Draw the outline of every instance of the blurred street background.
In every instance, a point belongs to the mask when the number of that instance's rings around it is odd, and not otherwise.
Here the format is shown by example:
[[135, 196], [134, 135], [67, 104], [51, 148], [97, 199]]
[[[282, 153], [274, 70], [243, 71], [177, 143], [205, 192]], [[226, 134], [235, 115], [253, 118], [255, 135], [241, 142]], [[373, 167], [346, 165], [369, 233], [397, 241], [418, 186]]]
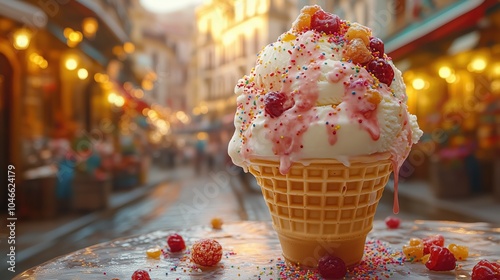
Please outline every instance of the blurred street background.
[[[211, 218], [220, 217], [226, 223], [245, 220], [271, 220], [254, 178], [232, 164], [227, 154], [227, 144], [234, 131], [233, 120], [236, 104], [235, 83], [254, 66], [257, 52], [288, 29], [303, 5], [317, 4], [343, 18], [370, 26], [376, 36], [384, 40], [386, 52], [402, 72], [407, 88], [409, 110], [417, 116], [424, 135], [413, 149], [400, 172], [400, 217], [404, 222], [419, 219], [436, 219], [500, 224], [500, 69], [500, 2], [496, 0], [197, 0], [187, 1], [138, 0], [0, 0], [0, 163], [3, 186], [0, 191], [1, 219], [7, 223], [9, 217], [16, 217], [16, 274], [59, 255], [112, 239], [167, 228], [172, 229], [210, 223]], [[393, 193], [391, 180], [378, 207], [376, 220], [392, 215]], [[6, 272], [9, 228], [1, 226], [0, 275]], [[8, 212], [9, 194], [15, 194], [13, 216]], [[6, 186], [15, 182], [14, 192]]]

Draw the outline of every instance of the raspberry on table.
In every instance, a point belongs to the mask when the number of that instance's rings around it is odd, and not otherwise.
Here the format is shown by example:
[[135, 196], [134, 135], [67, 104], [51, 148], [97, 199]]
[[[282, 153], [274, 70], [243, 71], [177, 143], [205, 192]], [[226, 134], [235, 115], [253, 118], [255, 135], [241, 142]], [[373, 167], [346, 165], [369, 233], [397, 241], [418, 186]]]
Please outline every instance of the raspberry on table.
[[179, 252], [185, 249], [186, 248], [185, 243], [183, 239], [179, 234], [175, 233], [175, 234], [170, 235], [167, 240], [167, 243], [169, 247], [171, 252]]
[[429, 260], [424, 265], [430, 270], [437, 271], [447, 271], [455, 269], [456, 265], [456, 260], [454, 256], [447, 248], [443, 247], [435, 246], [430, 247], [430, 253]]
[[134, 280], [151, 280], [151, 279], [148, 272], [144, 270], [138, 269], [132, 275], [131, 279]]
[[474, 280], [499, 280], [500, 278], [500, 263], [490, 262], [487, 260], [481, 260], [473, 267], [472, 272], [471, 279]]
[[392, 216], [388, 216], [385, 220], [385, 222], [386, 226], [390, 229], [395, 229], [399, 228], [401, 221], [398, 217]]
[[217, 264], [221, 260], [222, 256], [222, 247], [216, 240], [210, 239], [201, 239], [193, 244], [191, 251], [191, 258], [193, 262], [201, 266], [213, 266]]
[[318, 271], [323, 278], [330, 279], [343, 279], [347, 272], [347, 269], [345, 263], [341, 258], [329, 255], [321, 257], [318, 263]]
[[444, 245], [445, 240], [443, 236], [439, 234], [431, 236], [429, 236], [422, 239], [423, 240], [424, 248], [424, 254], [426, 254], [430, 253], [430, 249], [432, 246], [436, 246], [443, 247]]

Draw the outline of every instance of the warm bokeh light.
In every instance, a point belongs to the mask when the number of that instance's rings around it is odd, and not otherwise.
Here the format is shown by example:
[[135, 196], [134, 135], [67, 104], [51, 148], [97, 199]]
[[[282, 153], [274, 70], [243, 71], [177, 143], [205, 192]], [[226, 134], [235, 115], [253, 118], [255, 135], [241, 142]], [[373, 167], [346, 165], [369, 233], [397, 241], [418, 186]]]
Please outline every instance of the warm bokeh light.
[[88, 76], [88, 71], [84, 68], [80, 68], [79, 70], [78, 68], [77, 75], [80, 80], [85, 80]]
[[451, 84], [452, 83], [456, 82], [457, 80], [457, 78], [455, 74], [454, 74], [450, 75], [450, 76], [446, 78], [446, 82]]
[[471, 72], [481, 72], [486, 68], [487, 64], [486, 60], [483, 58], [479, 57], [474, 59], [468, 64], [467, 69], [468, 70]]
[[413, 80], [412, 85], [414, 89], [419, 90], [423, 89], [425, 86], [425, 82], [424, 80], [420, 78], [417, 78]]
[[143, 89], [148, 91], [153, 89], [154, 88], [154, 84], [151, 80], [147, 79], [144, 79], [141, 84], [141, 85]]
[[135, 46], [134, 44], [130, 42], [126, 42], [123, 46], [123, 50], [127, 53], [129, 54], [134, 52], [135, 50]]
[[77, 68], [78, 64], [77, 60], [74, 58], [71, 57], [66, 59], [65, 64], [66, 69], [71, 70], [75, 70]]
[[24, 50], [28, 48], [30, 44], [31, 38], [31, 32], [28, 30], [23, 28], [16, 31], [13, 35], [14, 42], [13, 43], [14, 47], [18, 50]]
[[440, 66], [438, 73], [441, 78], [445, 79], [449, 77], [451, 74], [452, 76], [452, 69], [450, 67], [446, 66], [442, 66], [441, 68]]
[[116, 96], [114, 103], [114, 105], [118, 107], [122, 107], [124, 105], [125, 101], [125, 99], [121, 96]]
[[84, 19], [82, 23], [82, 28], [85, 35], [85, 36], [89, 37], [93, 37], [97, 31], [98, 27], [98, 23], [96, 19], [91, 17], [88, 17]]
[[205, 132], [198, 132], [196, 138], [199, 140], [207, 140], [208, 138], [208, 134]]
[[135, 89], [133, 92], [134, 97], [138, 98], [139, 99], [143, 98], [144, 96], [144, 91], [140, 89]]
[[117, 96], [118, 95], [114, 92], [110, 92], [108, 95], [107, 99], [109, 103], [114, 104], [116, 100]]
[[94, 79], [96, 82], [103, 83], [107, 83], [109, 80], [109, 76], [107, 74], [97, 73], [94, 75]]
[[34, 52], [29, 55], [29, 60], [33, 63], [35, 64], [42, 69], [46, 69], [48, 67], [48, 63], [46, 59], [42, 56], [35, 52]]
[[71, 28], [65, 28], [63, 32], [64, 35], [67, 40], [67, 45], [70, 47], [74, 47], [78, 45], [82, 40], [83, 39], [83, 35], [80, 31], [76, 31]]

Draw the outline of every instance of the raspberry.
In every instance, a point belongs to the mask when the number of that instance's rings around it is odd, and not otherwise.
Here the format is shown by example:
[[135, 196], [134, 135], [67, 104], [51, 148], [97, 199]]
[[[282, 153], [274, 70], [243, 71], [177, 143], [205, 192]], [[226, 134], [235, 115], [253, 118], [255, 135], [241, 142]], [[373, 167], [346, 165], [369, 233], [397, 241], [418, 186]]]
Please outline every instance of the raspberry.
[[401, 220], [399, 218], [392, 216], [388, 216], [385, 220], [385, 222], [386, 226], [390, 229], [395, 229], [399, 228]]
[[326, 255], [321, 258], [318, 263], [318, 271], [323, 278], [330, 279], [343, 279], [347, 272], [347, 269], [344, 261], [339, 258], [334, 256]]
[[489, 262], [488, 260], [481, 260], [473, 267], [472, 272], [471, 279], [474, 280], [499, 280], [500, 278], [500, 264], [498, 263]]
[[318, 10], [312, 15], [311, 20], [311, 28], [319, 32], [323, 32], [327, 34], [333, 34], [339, 31], [340, 29], [340, 19], [337, 15], [329, 13], [326, 12], [322, 10]]
[[456, 264], [456, 260], [452, 253], [446, 248], [437, 246], [432, 246], [430, 250], [430, 255], [429, 260], [424, 264], [429, 270], [438, 271], [447, 271], [455, 269]]
[[430, 253], [430, 249], [432, 246], [436, 246], [443, 247], [445, 241], [443, 236], [438, 234], [438, 235], [429, 236], [425, 238], [423, 238], [424, 250], [424, 254], [426, 254]]
[[369, 46], [373, 56], [380, 58], [383, 58], [384, 54], [384, 44], [382, 40], [376, 37], [371, 37], [370, 40]]
[[448, 247], [449, 251], [450, 250], [457, 260], [466, 260], [468, 256], [468, 247], [454, 244], [449, 244]]
[[391, 86], [392, 80], [394, 76], [394, 71], [390, 64], [383, 59], [379, 58], [378, 58], [369, 62], [366, 67], [368, 71], [374, 75], [381, 83], [385, 83], [387, 86]]
[[148, 272], [144, 270], [139, 270], [141, 269], [137, 270], [132, 274], [132, 275], [131, 279], [134, 280], [151, 280], [151, 279]]
[[265, 94], [264, 99], [265, 111], [272, 117], [279, 117], [283, 112], [291, 107], [292, 106], [288, 107], [286, 103], [287, 103], [287, 98], [285, 94], [281, 92], [269, 92]]
[[186, 248], [185, 243], [182, 237], [183, 236], [181, 236], [177, 234], [173, 234], [168, 237], [167, 242], [171, 252], [179, 252], [185, 249]]
[[217, 264], [221, 260], [222, 256], [222, 247], [216, 240], [210, 239], [203, 239], [194, 243], [192, 247], [191, 254], [192, 261], [197, 264], [201, 266], [213, 266]]

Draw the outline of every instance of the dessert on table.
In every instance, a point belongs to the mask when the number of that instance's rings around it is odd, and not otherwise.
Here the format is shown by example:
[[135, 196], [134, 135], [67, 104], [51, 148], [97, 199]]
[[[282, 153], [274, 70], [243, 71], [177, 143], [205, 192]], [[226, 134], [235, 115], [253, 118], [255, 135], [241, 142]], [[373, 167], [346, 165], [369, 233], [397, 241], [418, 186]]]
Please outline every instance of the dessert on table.
[[370, 231], [377, 206], [390, 175], [394, 173], [396, 193], [394, 211], [398, 213], [397, 182], [400, 167], [422, 134], [415, 116], [408, 112], [405, 85], [401, 74], [384, 51], [384, 44], [367, 26], [341, 19], [316, 5], [304, 7], [290, 29], [279, 37], [277, 41], [266, 46], [258, 55], [255, 67], [236, 84], [235, 91], [237, 98], [237, 107], [234, 120], [235, 132], [229, 144], [228, 152], [234, 163], [253, 174], [260, 185], [286, 260], [307, 268], [315, 268], [322, 257], [329, 255], [341, 258], [347, 266], [355, 265], [361, 260], [367, 235]]

